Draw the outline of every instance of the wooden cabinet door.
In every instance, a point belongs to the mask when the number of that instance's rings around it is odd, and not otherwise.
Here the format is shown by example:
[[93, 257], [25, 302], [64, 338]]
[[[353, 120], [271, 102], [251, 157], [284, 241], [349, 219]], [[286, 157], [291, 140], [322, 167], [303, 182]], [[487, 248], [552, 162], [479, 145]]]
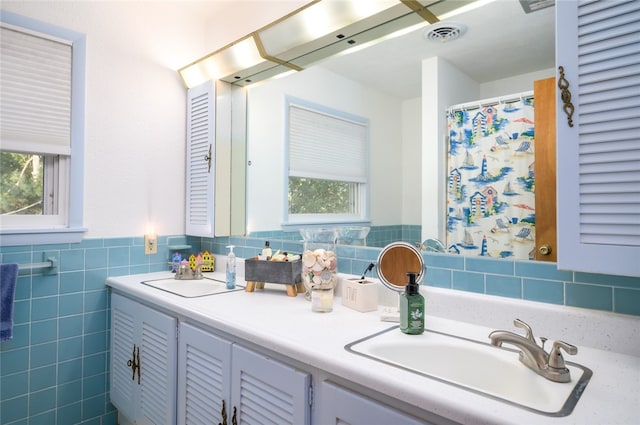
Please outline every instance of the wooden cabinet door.
[[[231, 423], [232, 410], [230, 406], [231, 380], [231, 343], [210, 333], [188, 324], [182, 323], [179, 330], [178, 367], [178, 425], [205, 425], [224, 423]], [[228, 421], [223, 422], [223, 402]]]
[[310, 413], [309, 394], [311, 378], [309, 374], [242, 347], [233, 345], [232, 387], [232, 402], [233, 408], [237, 408], [237, 420], [239, 424], [248, 425], [304, 425], [310, 423]]
[[[555, 77], [543, 80], [534, 81], [535, 146], [535, 203], [536, 207], [535, 228], [536, 249], [535, 260], [557, 262], [556, 190], [556, 128], [555, 99], [556, 92]], [[545, 253], [547, 246], [549, 250], [547, 254]]]

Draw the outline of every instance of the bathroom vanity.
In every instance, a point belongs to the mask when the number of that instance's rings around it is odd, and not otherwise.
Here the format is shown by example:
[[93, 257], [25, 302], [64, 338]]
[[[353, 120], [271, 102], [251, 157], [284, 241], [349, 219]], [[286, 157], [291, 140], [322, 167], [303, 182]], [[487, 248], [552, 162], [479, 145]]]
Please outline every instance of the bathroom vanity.
[[[415, 343], [415, 336], [401, 334], [396, 324], [381, 321], [379, 311], [363, 313], [342, 306], [338, 296], [332, 313], [314, 313], [304, 297], [287, 297], [281, 285], [268, 285], [260, 292], [233, 291], [188, 298], [140, 283], [145, 280], [172, 277], [169, 272], [107, 278], [107, 284], [111, 289], [111, 400], [119, 411], [121, 422], [158, 423], [223, 423], [223, 411], [228, 423], [250, 417], [259, 423], [325, 424], [343, 421], [353, 424], [518, 424], [635, 424], [640, 397], [640, 319], [636, 317], [486, 296], [434, 288], [421, 288], [426, 300], [426, 334], [432, 331], [463, 338], [461, 344], [489, 344], [488, 334], [498, 328], [520, 333], [512, 325], [516, 316], [531, 325], [535, 335], [576, 344], [579, 353], [564, 359], [592, 370], [593, 376], [579, 388], [579, 400], [568, 415], [541, 413], [483, 393], [348, 350], [358, 341], [380, 332]], [[528, 371], [518, 360], [518, 352], [491, 347], [508, 360], [513, 356], [513, 366]], [[456, 362], [453, 351], [449, 362]]]

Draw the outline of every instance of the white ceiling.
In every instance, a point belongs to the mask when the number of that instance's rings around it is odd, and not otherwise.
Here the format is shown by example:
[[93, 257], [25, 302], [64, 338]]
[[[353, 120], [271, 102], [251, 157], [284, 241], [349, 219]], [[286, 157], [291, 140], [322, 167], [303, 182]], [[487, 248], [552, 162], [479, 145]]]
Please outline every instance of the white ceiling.
[[445, 21], [461, 23], [467, 26], [467, 31], [461, 38], [446, 42], [426, 41], [423, 36], [426, 26], [409, 34], [383, 42], [360, 51], [330, 59], [318, 65], [349, 78], [363, 82], [389, 94], [405, 99], [421, 96], [421, 60], [435, 56], [444, 58], [480, 84], [513, 76], [555, 67], [555, 7], [550, 7], [526, 14], [518, 0], [497, 0], [492, 3], [467, 13], [458, 15]]

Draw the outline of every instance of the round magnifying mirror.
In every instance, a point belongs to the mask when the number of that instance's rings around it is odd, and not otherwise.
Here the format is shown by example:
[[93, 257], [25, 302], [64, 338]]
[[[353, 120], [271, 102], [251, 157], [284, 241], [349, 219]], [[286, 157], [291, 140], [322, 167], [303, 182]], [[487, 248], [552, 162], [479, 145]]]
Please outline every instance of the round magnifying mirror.
[[417, 273], [416, 283], [420, 283], [424, 276], [424, 263], [423, 258], [419, 250], [411, 244], [404, 242], [396, 242], [388, 245], [380, 252], [377, 262], [377, 273], [382, 283], [388, 288], [397, 292], [403, 292], [408, 281], [407, 273], [412, 272]]

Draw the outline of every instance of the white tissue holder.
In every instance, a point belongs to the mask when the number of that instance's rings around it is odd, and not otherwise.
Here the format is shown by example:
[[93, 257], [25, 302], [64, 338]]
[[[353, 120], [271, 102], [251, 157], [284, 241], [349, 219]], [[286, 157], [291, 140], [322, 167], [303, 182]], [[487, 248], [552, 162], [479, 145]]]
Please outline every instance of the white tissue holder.
[[359, 278], [350, 278], [348, 279], [344, 279], [341, 284], [342, 290], [342, 304], [345, 306], [360, 312], [376, 311], [378, 307], [378, 284], [375, 282]]

